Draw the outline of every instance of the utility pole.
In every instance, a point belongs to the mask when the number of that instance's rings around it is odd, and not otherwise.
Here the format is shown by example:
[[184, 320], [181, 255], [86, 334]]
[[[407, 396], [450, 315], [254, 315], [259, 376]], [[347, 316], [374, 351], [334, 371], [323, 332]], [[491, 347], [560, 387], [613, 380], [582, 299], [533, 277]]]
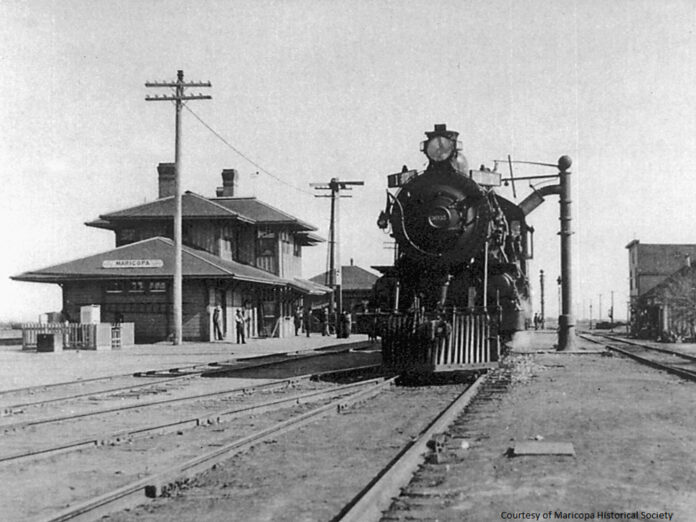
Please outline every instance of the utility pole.
[[182, 307], [183, 281], [182, 258], [182, 224], [181, 153], [181, 109], [184, 101], [210, 99], [212, 96], [199, 94], [195, 95], [189, 95], [185, 93], [185, 88], [194, 87], [211, 87], [210, 82], [184, 82], [183, 70], [178, 70], [176, 82], [145, 82], [146, 87], [166, 88], [173, 89], [173, 93], [168, 95], [145, 96], [145, 101], [175, 101], [175, 201], [174, 234], [175, 253], [173, 287], [173, 313], [174, 331], [173, 342], [176, 346], [182, 343], [182, 324], [183, 320]]
[[593, 307], [592, 302], [590, 299], [589, 310], [589, 329], [592, 330], [592, 322], [593, 318], [592, 315]]
[[330, 191], [330, 195], [319, 194], [314, 197], [331, 197], [331, 206], [329, 240], [329, 286], [334, 290], [329, 305], [329, 312], [335, 319], [337, 337], [343, 337], [343, 330], [340, 321], [343, 312], [342, 289], [342, 280], [340, 256], [340, 220], [339, 203], [341, 198], [349, 198], [351, 195], [341, 195], [341, 190], [352, 190], [351, 186], [364, 186], [364, 181], [346, 181], [332, 178], [328, 184], [322, 183], [311, 183], [310, 186], [321, 191]]
[[599, 307], [598, 318], [598, 322], [601, 322], [602, 320], [602, 294], [599, 294]]
[[613, 326], [614, 320], [614, 292], [612, 289], [611, 294], [611, 301], [610, 316], [609, 314], [610, 320], [610, 327], [613, 332], [613, 330], [614, 324]]

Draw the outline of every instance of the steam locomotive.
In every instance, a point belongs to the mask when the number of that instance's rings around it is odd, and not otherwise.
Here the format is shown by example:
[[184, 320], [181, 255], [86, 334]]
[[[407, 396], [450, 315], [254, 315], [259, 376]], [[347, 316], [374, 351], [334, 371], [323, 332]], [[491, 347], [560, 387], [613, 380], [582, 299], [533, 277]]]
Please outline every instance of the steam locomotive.
[[[519, 206], [497, 194], [493, 188], [502, 184], [501, 173], [482, 167], [478, 170], [470, 170], [456, 132], [441, 124], [427, 133], [421, 149], [430, 161], [423, 173], [403, 167], [402, 172], [388, 176], [388, 188], [397, 190], [394, 195], [387, 189], [387, 204], [378, 219], [378, 226], [390, 232], [396, 243], [395, 266], [382, 268], [383, 275], [375, 285], [375, 304], [383, 310], [391, 310], [391, 316], [383, 336], [383, 352], [387, 359], [402, 359], [401, 363], [413, 363], [416, 358], [432, 367], [464, 366], [488, 363], [497, 360], [498, 340], [523, 328], [530, 315], [527, 261], [531, 256], [533, 229], [527, 225], [523, 211]], [[424, 355], [423, 344], [429, 347]]]

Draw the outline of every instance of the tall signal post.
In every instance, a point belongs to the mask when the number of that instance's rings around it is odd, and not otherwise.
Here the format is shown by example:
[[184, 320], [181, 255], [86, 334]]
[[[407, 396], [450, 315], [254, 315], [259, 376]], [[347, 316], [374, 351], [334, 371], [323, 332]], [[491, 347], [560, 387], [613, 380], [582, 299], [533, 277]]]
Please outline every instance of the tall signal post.
[[174, 331], [173, 342], [176, 346], [182, 343], [182, 323], [183, 319], [182, 308], [183, 281], [182, 258], [182, 218], [181, 163], [181, 110], [184, 101], [195, 100], [211, 99], [211, 96], [202, 94], [190, 95], [185, 93], [185, 88], [198, 87], [211, 87], [210, 82], [184, 82], [184, 75], [183, 70], [178, 70], [176, 82], [146, 82], [145, 87], [168, 88], [174, 93], [166, 95], [145, 96], [145, 101], [175, 101], [175, 201], [174, 234], [175, 252], [173, 290], [173, 315]]
[[328, 184], [322, 183], [311, 183], [310, 186], [319, 191], [330, 191], [330, 194], [319, 194], [314, 197], [326, 197], [331, 198], [330, 229], [329, 234], [329, 285], [334, 292], [329, 304], [329, 313], [335, 316], [335, 320], [337, 337], [343, 337], [343, 331], [340, 325], [340, 320], [343, 310], [341, 265], [340, 256], [340, 222], [339, 203], [341, 198], [349, 198], [351, 195], [341, 195], [342, 190], [348, 191], [352, 190], [352, 186], [364, 186], [364, 181], [346, 181], [332, 178]]

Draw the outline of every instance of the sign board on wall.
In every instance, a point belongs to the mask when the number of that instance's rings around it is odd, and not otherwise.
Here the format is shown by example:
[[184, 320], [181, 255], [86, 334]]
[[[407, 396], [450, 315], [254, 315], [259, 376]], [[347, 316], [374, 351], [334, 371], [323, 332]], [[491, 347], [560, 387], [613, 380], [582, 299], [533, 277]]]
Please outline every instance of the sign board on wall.
[[127, 259], [125, 260], [104, 260], [102, 263], [102, 268], [106, 268], [110, 269], [117, 268], [161, 268], [164, 264], [162, 259]]

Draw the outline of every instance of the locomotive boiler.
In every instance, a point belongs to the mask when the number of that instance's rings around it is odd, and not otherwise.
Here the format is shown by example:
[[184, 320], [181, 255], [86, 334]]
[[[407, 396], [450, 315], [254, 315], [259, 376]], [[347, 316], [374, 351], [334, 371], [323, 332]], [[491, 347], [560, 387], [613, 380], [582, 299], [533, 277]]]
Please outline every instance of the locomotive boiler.
[[508, 337], [523, 328], [529, 316], [527, 262], [530, 257], [532, 228], [527, 225], [523, 211], [519, 206], [496, 193], [494, 188], [501, 184], [501, 175], [493, 169], [470, 170], [456, 133], [443, 125], [436, 125], [421, 146], [429, 164], [423, 172], [403, 168], [401, 172], [388, 177], [388, 183], [387, 202], [378, 219], [378, 227], [389, 230], [396, 243], [395, 266], [383, 268], [383, 275], [375, 286], [376, 305], [391, 311], [383, 332], [383, 351], [386, 362], [393, 366], [425, 366], [434, 370], [487, 365], [498, 359], [500, 337]]

